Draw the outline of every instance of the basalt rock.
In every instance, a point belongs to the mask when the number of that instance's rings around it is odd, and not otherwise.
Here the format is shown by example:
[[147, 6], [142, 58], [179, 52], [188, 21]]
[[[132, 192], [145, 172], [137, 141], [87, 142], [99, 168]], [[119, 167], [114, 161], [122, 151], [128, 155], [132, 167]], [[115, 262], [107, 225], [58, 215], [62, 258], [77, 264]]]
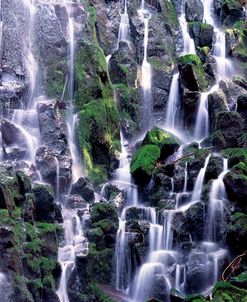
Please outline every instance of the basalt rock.
[[204, 9], [203, 4], [201, 0], [186, 0], [185, 5], [185, 14], [186, 20], [187, 22], [198, 21], [202, 21], [203, 19], [203, 11]]
[[227, 103], [225, 95], [222, 90], [220, 90], [209, 94], [208, 99], [208, 103], [209, 121], [210, 127], [212, 130], [216, 119], [216, 117], [217, 113], [221, 111], [227, 110]]
[[244, 124], [243, 120], [239, 113], [235, 112], [225, 111], [219, 111], [217, 115], [214, 127], [214, 131], [221, 131], [222, 134], [226, 143], [226, 147], [237, 147], [238, 145], [238, 138], [243, 134]]

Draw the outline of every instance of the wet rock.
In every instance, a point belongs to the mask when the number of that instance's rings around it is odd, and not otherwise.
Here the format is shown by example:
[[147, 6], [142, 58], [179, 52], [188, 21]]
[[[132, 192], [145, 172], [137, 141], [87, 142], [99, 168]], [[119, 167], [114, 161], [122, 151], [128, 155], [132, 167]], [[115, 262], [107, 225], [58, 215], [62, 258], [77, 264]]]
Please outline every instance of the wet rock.
[[191, 235], [193, 241], [197, 242], [203, 239], [204, 233], [204, 212], [205, 214], [204, 204], [201, 202], [191, 205], [187, 211], [186, 209], [186, 215], [188, 226], [188, 230]]
[[187, 276], [188, 288], [189, 292], [193, 293], [194, 292], [199, 292], [203, 290], [205, 285], [206, 284], [210, 284], [210, 277], [209, 273], [212, 268], [212, 266], [210, 269], [210, 263], [207, 259], [206, 253], [196, 252], [191, 255], [189, 260], [187, 264]]
[[54, 193], [52, 187], [48, 185], [39, 184], [35, 184], [33, 187], [33, 191], [35, 198], [35, 203], [34, 201], [35, 209], [35, 219], [38, 221], [48, 222], [50, 223], [54, 222], [55, 218], [55, 210]]
[[203, 166], [203, 164], [201, 160], [197, 159], [191, 161], [190, 162], [189, 160], [187, 168], [188, 170], [188, 188], [189, 190], [193, 190], [194, 185], [197, 177], [200, 171], [200, 170]]
[[73, 184], [71, 190], [71, 194], [75, 194], [81, 196], [87, 203], [91, 203], [95, 200], [94, 191], [92, 185], [89, 181], [90, 180], [83, 178], [85, 177], [80, 177], [77, 181], [77, 182]]
[[108, 183], [104, 188], [104, 192], [103, 197], [110, 203], [115, 203], [115, 204], [117, 207], [121, 207], [125, 204], [127, 203], [128, 193], [128, 186], [115, 184]]
[[209, 118], [210, 128], [213, 129], [213, 128], [217, 113], [221, 111], [227, 110], [227, 104], [225, 95], [222, 90], [219, 90], [208, 95], [208, 106]]
[[241, 18], [243, 17], [243, 8], [240, 2], [236, 0], [231, 0], [233, 1], [223, 1], [222, 4], [221, 13], [221, 17], [223, 21], [224, 25], [228, 25], [229, 26], [233, 24]]
[[185, 5], [185, 14], [186, 20], [187, 22], [198, 21], [202, 21], [203, 19], [204, 9], [203, 4], [201, 0], [186, 0]]
[[174, 190], [175, 192], [179, 192], [183, 191], [184, 183], [185, 179], [185, 175], [184, 170], [182, 167], [178, 166], [177, 165], [174, 171], [173, 182], [174, 180]]
[[148, 221], [152, 219], [151, 218], [152, 213], [151, 208], [147, 207], [138, 207], [132, 206], [128, 208], [127, 207], [125, 215], [127, 221], [128, 220], [144, 221]]
[[156, 175], [155, 173], [153, 180], [149, 186], [149, 200], [152, 206], [157, 206], [160, 200], [164, 199], [169, 197], [173, 187], [171, 178], [162, 173], [157, 173]]
[[68, 197], [66, 201], [66, 207], [73, 209], [77, 209], [75, 208], [81, 209], [85, 209], [87, 206], [87, 204], [85, 200], [79, 195], [72, 195], [68, 196]]
[[247, 174], [247, 170], [246, 166], [244, 162], [240, 162], [240, 163], [236, 165], [225, 175], [224, 180], [225, 185], [227, 193], [227, 195], [230, 201], [237, 203], [237, 206], [241, 208], [246, 209], [247, 187], [247, 180], [246, 176]]
[[238, 139], [243, 133], [244, 123], [242, 118], [239, 113], [235, 112], [226, 111], [222, 111], [217, 113], [214, 129], [214, 131], [221, 131], [226, 143], [226, 147], [237, 147], [238, 145]]
[[144, 145], [154, 145], [160, 148], [160, 159], [165, 159], [169, 156], [173, 154], [179, 147], [179, 140], [174, 136], [172, 134], [161, 129], [156, 127], [154, 127], [149, 131], [147, 132], [145, 137], [142, 143], [142, 147]]
[[243, 118], [245, 126], [245, 129], [247, 129], [247, 94], [243, 95], [242, 95], [238, 97], [237, 102], [237, 111], [241, 116]]
[[200, 59], [197, 55], [189, 54], [188, 55], [182, 56], [179, 58], [179, 62], [178, 66], [181, 80], [182, 87], [186, 88], [191, 91], [203, 91], [205, 90], [207, 86], [207, 82], [205, 77], [205, 73]]
[[239, 96], [246, 94], [246, 90], [240, 86], [231, 81], [223, 82], [225, 81], [220, 81], [220, 83], [219, 85], [222, 90], [225, 94], [227, 101], [229, 109], [232, 110], [236, 108], [237, 100]]
[[208, 46], [206, 47], [212, 48], [212, 45], [214, 33], [214, 27], [211, 25], [199, 22], [190, 22], [189, 25], [190, 34], [194, 40], [197, 47], [203, 47]]
[[103, 203], [97, 203], [93, 205], [92, 205], [90, 209], [91, 215], [91, 219], [92, 223], [99, 222], [99, 221], [104, 219], [108, 219], [115, 223], [117, 226], [118, 224], [118, 217], [116, 209], [116, 207], [112, 205]]
[[222, 172], [223, 168], [223, 158], [219, 156], [211, 156], [209, 160], [209, 162], [206, 170], [205, 177], [205, 182], [207, 182], [212, 179], [217, 179], [220, 173]]

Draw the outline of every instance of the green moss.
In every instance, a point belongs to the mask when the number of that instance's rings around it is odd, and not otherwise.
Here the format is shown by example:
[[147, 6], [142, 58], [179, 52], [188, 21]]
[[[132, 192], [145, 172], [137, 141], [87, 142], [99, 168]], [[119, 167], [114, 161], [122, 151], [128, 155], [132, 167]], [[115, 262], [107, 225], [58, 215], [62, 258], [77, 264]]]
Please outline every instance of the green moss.
[[225, 282], [217, 282], [213, 290], [213, 302], [246, 302], [247, 292], [247, 290], [241, 289], [230, 284], [231, 283]]
[[199, 85], [200, 90], [203, 91], [207, 88], [207, 81], [205, 75], [204, 69], [202, 63], [200, 59], [197, 55], [193, 54], [189, 54], [179, 57], [178, 62], [183, 66], [187, 65], [191, 65], [192, 66], [196, 77]]
[[161, 4], [165, 14], [165, 20], [166, 22], [171, 28], [176, 29], [179, 25], [178, 17], [176, 11], [172, 2], [173, 1], [168, 0], [164, 1]]
[[109, 98], [113, 97], [113, 90], [112, 85], [109, 79], [106, 60], [102, 49], [95, 43], [89, 44], [79, 44], [78, 49], [75, 61], [75, 72], [76, 90], [75, 94], [76, 106], [78, 110], [82, 109], [84, 104], [88, 103], [97, 99], [104, 98]]
[[38, 229], [38, 231], [41, 235], [42, 236], [48, 233], [59, 231], [63, 230], [62, 229], [62, 228], [59, 224], [53, 223], [46, 223], [42, 222], [38, 222], [37, 221], [36, 226]]
[[79, 139], [79, 143], [84, 160], [87, 174], [93, 182], [98, 183], [107, 177], [109, 166], [109, 158], [113, 158], [116, 152], [120, 151], [119, 130], [119, 117], [114, 100], [110, 99], [96, 100], [84, 105], [82, 112], [81, 110], [79, 114], [79, 126], [77, 130]]
[[144, 171], [149, 175], [151, 175], [156, 163], [160, 156], [160, 148], [154, 145], [144, 145], [138, 150], [137, 150], [132, 159], [131, 164], [131, 174], [135, 173], [138, 169], [140, 169]]
[[221, 154], [225, 157], [234, 158], [239, 159], [243, 161], [246, 160], [247, 162], [247, 148], [227, 148], [229, 149], [225, 149], [221, 151]]
[[241, 9], [242, 7], [242, 6], [239, 0], [223, 0], [222, 5], [222, 6], [226, 6], [230, 9]]
[[142, 145], [154, 145], [160, 148], [160, 149], [166, 145], [178, 144], [178, 140], [173, 136], [169, 133], [156, 127], [155, 126], [152, 130], [148, 131], [143, 141]]
[[45, 80], [46, 86], [46, 95], [51, 98], [61, 98], [61, 97], [64, 87], [66, 81], [66, 77], [67, 65], [66, 61], [59, 61], [61, 62], [55, 64], [49, 65], [48, 71], [46, 73], [46, 82]]
[[98, 302], [114, 302], [114, 300], [113, 300], [105, 293], [101, 290], [98, 284], [94, 283], [90, 283], [89, 286], [90, 290], [95, 297]]

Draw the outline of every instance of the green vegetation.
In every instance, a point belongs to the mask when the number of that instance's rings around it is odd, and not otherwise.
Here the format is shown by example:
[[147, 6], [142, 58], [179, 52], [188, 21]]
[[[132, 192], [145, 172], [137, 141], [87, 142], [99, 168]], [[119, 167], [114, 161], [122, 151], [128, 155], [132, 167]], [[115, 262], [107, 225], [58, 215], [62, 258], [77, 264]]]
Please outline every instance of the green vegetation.
[[98, 184], [107, 180], [108, 173], [110, 166], [110, 160], [116, 156], [116, 152], [120, 151], [119, 132], [119, 117], [114, 100], [110, 99], [103, 99], [92, 101], [85, 105], [79, 114], [79, 126], [77, 130], [78, 134], [80, 147], [85, 163], [87, 174], [93, 182]]
[[181, 64], [182, 68], [187, 65], [191, 65], [194, 72], [194, 74], [198, 82], [199, 88], [202, 92], [203, 91], [207, 88], [207, 81], [205, 75], [204, 69], [202, 63], [200, 59], [197, 55], [193, 54], [186, 54], [188, 55], [180, 56], [178, 60], [179, 64]]
[[145, 145], [140, 148], [140, 149], [136, 151], [131, 162], [131, 172], [132, 174], [136, 173], [136, 171], [140, 169], [148, 175], [151, 175], [156, 163], [160, 156], [160, 148], [154, 145]]
[[113, 88], [108, 76], [107, 64], [105, 58], [103, 50], [95, 43], [86, 44], [82, 42], [78, 47], [78, 49], [75, 61], [75, 72], [76, 90], [75, 94], [76, 106], [78, 110], [82, 110], [83, 106], [88, 103], [97, 99], [106, 98], [113, 98]]
[[247, 290], [236, 287], [227, 282], [217, 282], [213, 290], [213, 302], [246, 302], [247, 292]]
[[142, 145], [154, 145], [160, 148], [160, 149], [164, 147], [166, 145], [179, 144], [178, 140], [173, 136], [169, 133], [163, 130], [156, 127], [155, 126], [152, 130], [148, 131], [143, 141]]

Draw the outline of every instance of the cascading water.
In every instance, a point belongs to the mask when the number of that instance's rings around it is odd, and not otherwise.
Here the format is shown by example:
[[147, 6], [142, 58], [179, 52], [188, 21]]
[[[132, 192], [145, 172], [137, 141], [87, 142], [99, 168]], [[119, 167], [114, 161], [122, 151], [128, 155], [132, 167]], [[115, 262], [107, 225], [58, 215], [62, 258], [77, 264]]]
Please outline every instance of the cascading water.
[[144, 25], [144, 32], [143, 47], [144, 49], [143, 60], [141, 68], [141, 85], [143, 93], [143, 124], [144, 130], [148, 130], [152, 125], [153, 121], [153, 115], [152, 92], [152, 69], [151, 65], [148, 61], [147, 59], [148, 55], [148, 45], [149, 25], [149, 21], [151, 17], [151, 16], [150, 12], [146, 9], [145, 8], [145, 2], [146, 1], [142, 0], [141, 4], [141, 8], [138, 11], [139, 16]]
[[[83, 230], [84, 222], [88, 217], [88, 208], [84, 209], [84, 213], [82, 218], [80, 218], [77, 208], [71, 209], [67, 208], [65, 203], [62, 207], [63, 221], [63, 225], [65, 233], [65, 241], [62, 247], [59, 248], [58, 255], [58, 260], [62, 268], [62, 272], [59, 287], [57, 292], [60, 302], [69, 302], [69, 299], [67, 289], [67, 282], [70, 274], [75, 267], [75, 261], [77, 256], [83, 257], [87, 255], [88, 251], [88, 244], [87, 240], [84, 236]], [[68, 80], [69, 94], [70, 106], [67, 117], [68, 143], [72, 161], [72, 179], [75, 183], [82, 174], [82, 168], [76, 145], [75, 133], [77, 117], [73, 112], [74, 110], [73, 104], [74, 84], [74, 61], [75, 43], [73, 19], [71, 15], [71, 4], [67, 4], [67, 1], [64, 1], [68, 16], [68, 22], [69, 48], [68, 66], [69, 72]], [[59, 187], [59, 178], [57, 181], [57, 187]]]
[[128, 14], [127, 1], [129, 0], [123, 0], [124, 2], [124, 9], [123, 13], [120, 13], [121, 19], [119, 28], [118, 41], [118, 48], [121, 41], [129, 42], [129, 18]]

